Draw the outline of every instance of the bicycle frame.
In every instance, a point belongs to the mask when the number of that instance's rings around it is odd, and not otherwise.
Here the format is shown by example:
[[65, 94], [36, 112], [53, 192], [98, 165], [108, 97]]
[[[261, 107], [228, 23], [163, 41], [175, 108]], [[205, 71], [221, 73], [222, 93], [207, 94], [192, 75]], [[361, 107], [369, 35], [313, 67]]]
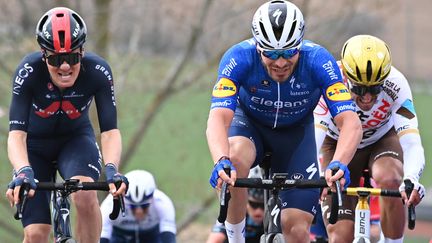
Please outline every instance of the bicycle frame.
[[348, 187], [344, 193], [350, 196], [357, 196], [358, 200], [355, 211], [355, 219], [354, 238], [353, 243], [363, 242], [368, 243], [370, 242], [370, 219], [369, 196], [401, 197], [400, 191], [394, 190], [389, 190], [376, 188], [354, 187], [352, 188]]
[[[260, 243], [274, 243], [276, 242], [281, 243], [285, 242], [282, 233], [280, 222], [281, 205], [281, 201], [279, 198], [279, 191], [282, 190], [292, 188], [320, 188], [327, 187], [327, 183], [323, 178], [316, 180], [287, 180], [288, 174], [284, 173], [273, 173], [272, 179], [248, 178], [238, 178], [235, 183], [234, 187], [259, 188], [266, 189], [264, 190], [265, 200], [264, 233], [261, 237]], [[229, 192], [227, 192], [227, 185], [224, 181], [221, 191], [220, 210], [218, 220], [222, 224], [226, 218], [229, 197]]]
[[[65, 191], [56, 190], [51, 192], [51, 208], [52, 212], [53, 232], [54, 238], [56, 243], [69, 242], [76, 242], [72, 238], [72, 234], [70, 222], [70, 198], [69, 196], [72, 192], [64, 190]], [[78, 183], [80, 180], [66, 180], [64, 184], [71, 183]]]

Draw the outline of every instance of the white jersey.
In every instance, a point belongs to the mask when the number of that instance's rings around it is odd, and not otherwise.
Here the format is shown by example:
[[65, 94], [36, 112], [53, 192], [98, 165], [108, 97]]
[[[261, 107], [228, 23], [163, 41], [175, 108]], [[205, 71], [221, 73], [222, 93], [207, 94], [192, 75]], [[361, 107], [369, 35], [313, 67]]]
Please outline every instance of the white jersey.
[[175, 211], [172, 201], [167, 195], [160, 190], [156, 189], [153, 197], [153, 201], [150, 206], [147, 216], [142, 221], [137, 221], [133, 215], [131, 210], [125, 199], [125, 218], [120, 214], [116, 220], [112, 220], [108, 217], [112, 210], [113, 200], [111, 195], [108, 195], [101, 205], [102, 219], [103, 226], [102, 231], [101, 238], [105, 238], [110, 239], [111, 237], [113, 226], [114, 226], [123, 230], [132, 231], [149, 231], [159, 225], [159, 232], [171, 232], [176, 234]]
[[[378, 95], [377, 100], [373, 107], [368, 111], [363, 111], [356, 104], [356, 111], [361, 121], [363, 130], [363, 136], [358, 148], [363, 148], [376, 142], [386, 134], [391, 129], [395, 129], [400, 139], [404, 155], [404, 172], [405, 176], [418, 180], [422, 173], [425, 160], [418, 129], [418, 122], [415, 111], [410, 87], [407, 80], [402, 73], [395, 68], [393, 66], [390, 73], [383, 85], [383, 91]], [[339, 136], [339, 131], [334, 122], [322, 97], [314, 111], [316, 134], [317, 145], [319, 149], [324, 139], [325, 135], [337, 140]], [[410, 117], [404, 116], [396, 113], [402, 108]]]

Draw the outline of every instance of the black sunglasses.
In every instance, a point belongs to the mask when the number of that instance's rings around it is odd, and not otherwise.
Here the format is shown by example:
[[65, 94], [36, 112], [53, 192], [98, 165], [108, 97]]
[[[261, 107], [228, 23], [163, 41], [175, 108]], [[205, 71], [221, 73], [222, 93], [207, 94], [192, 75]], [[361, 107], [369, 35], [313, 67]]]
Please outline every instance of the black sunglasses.
[[351, 87], [351, 91], [355, 94], [360, 96], [364, 96], [366, 93], [370, 93], [372, 95], [377, 95], [382, 91], [382, 87], [381, 85], [367, 86], [360, 86], [352, 85]]
[[52, 66], [59, 67], [65, 62], [69, 64], [70, 65], [74, 65], [80, 62], [82, 56], [80, 52], [72, 52], [74, 53], [61, 54], [45, 55], [45, 57], [50, 65]]
[[130, 207], [132, 210], [136, 210], [138, 208], [145, 209], [149, 207], [150, 205], [150, 203], [144, 203], [146, 204], [136, 205], [131, 204]]
[[260, 202], [250, 201], [249, 199], [248, 204], [249, 204], [251, 208], [256, 209], [258, 209], [259, 208], [264, 210], [264, 203]]

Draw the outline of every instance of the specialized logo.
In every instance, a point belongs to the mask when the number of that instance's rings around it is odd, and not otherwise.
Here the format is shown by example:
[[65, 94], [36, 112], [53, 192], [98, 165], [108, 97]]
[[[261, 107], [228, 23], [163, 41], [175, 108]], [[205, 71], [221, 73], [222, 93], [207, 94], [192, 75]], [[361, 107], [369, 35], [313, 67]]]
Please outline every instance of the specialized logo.
[[236, 87], [232, 81], [226, 78], [221, 78], [216, 84], [213, 89], [213, 94], [212, 92], [213, 97], [227, 97], [232, 96], [236, 94]]
[[275, 21], [277, 26], [280, 26], [279, 21], [280, 15], [281, 17], [282, 11], [279, 9], [278, 9], [274, 11], [273, 16], [274, 18], [275, 16]]
[[351, 99], [351, 96], [349, 91], [347, 87], [342, 83], [338, 83], [340, 82], [336, 83], [327, 88], [326, 93], [327, 98], [333, 101], [342, 101]]
[[273, 224], [277, 226], [279, 222], [278, 222], [277, 218], [278, 220], [278, 216], [280, 212], [280, 210], [277, 205], [275, 205], [270, 214], [271, 214], [272, 217], [273, 215]]

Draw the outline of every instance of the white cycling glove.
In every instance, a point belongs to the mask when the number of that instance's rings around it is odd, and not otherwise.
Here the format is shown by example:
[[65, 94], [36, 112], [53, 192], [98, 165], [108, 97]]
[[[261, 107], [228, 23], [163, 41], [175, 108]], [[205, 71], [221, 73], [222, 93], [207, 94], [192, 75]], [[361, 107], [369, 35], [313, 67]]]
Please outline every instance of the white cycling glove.
[[[422, 199], [423, 199], [425, 195], [425, 187], [420, 183], [418, 181], [408, 177], [406, 178], [404, 178], [404, 180], [408, 179], [409, 180], [413, 183], [413, 189], [418, 191], [421, 200]], [[399, 188], [400, 193], [401, 192], [405, 191], [405, 184], [403, 181]]]

